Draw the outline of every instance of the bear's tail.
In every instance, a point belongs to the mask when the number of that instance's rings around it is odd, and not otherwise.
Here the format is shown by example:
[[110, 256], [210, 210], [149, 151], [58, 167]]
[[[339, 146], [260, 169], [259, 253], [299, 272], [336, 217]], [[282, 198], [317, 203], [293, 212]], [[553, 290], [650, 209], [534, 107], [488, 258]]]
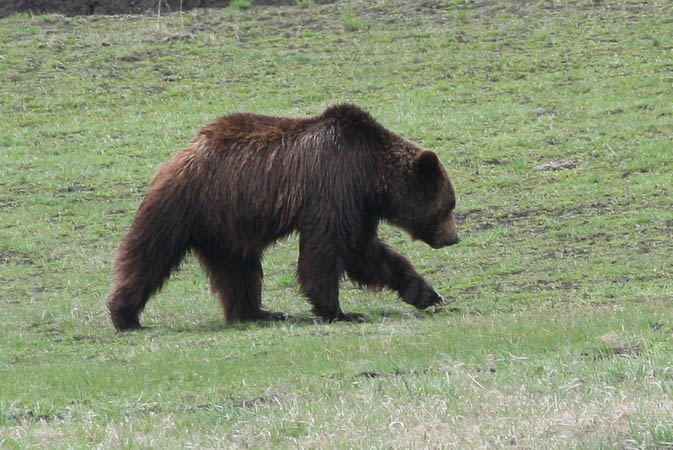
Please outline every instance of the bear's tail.
[[116, 281], [115, 287], [108, 301], [108, 307], [114, 327], [120, 331], [140, 328], [139, 316], [148, 300], [153, 294], [160, 290], [166, 280], [179, 265], [191, 245], [192, 224], [195, 217], [194, 204], [187, 189], [174, 181], [168, 181], [158, 175], [149, 190], [138, 211], [131, 228], [120, 244], [115, 265]]

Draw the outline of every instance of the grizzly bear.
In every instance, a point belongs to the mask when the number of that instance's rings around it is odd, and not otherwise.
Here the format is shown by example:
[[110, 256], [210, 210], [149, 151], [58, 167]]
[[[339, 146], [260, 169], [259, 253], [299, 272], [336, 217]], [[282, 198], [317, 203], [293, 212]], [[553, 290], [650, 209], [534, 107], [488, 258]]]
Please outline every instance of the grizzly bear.
[[286, 118], [252, 114], [231, 114], [202, 129], [192, 144], [159, 169], [135, 217], [129, 233], [122, 239], [116, 262], [116, 284], [107, 304], [115, 327], [120, 331], [140, 328], [139, 316], [151, 295], [157, 292], [188, 251], [193, 251], [207, 271], [213, 291], [219, 296], [227, 322], [283, 319], [286, 315], [261, 308], [262, 253], [269, 244], [296, 231], [299, 236], [298, 281], [315, 314], [327, 321], [361, 321], [362, 315], [342, 312], [339, 302], [339, 283], [344, 273], [361, 286], [376, 288], [387, 287], [397, 292], [402, 300], [420, 309], [442, 303], [442, 297], [416, 272], [409, 261], [386, 245], [377, 235], [377, 226], [383, 219], [436, 249], [459, 242], [454, 216], [455, 196], [451, 181], [435, 153], [424, 149], [386, 129], [357, 105], [334, 105], [315, 118]]

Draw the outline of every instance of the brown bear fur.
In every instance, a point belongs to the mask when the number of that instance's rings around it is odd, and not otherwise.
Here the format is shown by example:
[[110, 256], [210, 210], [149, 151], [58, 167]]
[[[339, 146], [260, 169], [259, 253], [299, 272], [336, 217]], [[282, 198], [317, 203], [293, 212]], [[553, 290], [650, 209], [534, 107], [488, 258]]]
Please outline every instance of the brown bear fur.
[[129, 233], [122, 239], [116, 262], [116, 284], [107, 304], [115, 327], [119, 330], [140, 329], [139, 316], [150, 296], [157, 292], [188, 251], [194, 251], [206, 269], [214, 292], [219, 296], [227, 322], [284, 318], [283, 314], [261, 309], [262, 255], [266, 246], [295, 231], [299, 234], [298, 277], [302, 291], [312, 305], [314, 313], [328, 321], [360, 319], [360, 314], [345, 314], [340, 308], [338, 296], [339, 281], [344, 273], [361, 285], [376, 288], [387, 287], [399, 293], [403, 301], [422, 309], [442, 302], [442, 298], [414, 269], [408, 260], [384, 244], [377, 236], [377, 227], [381, 219], [398, 226], [436, 249], [459, 242], [454, 219], [455, 195], [449, 177], [434, 153], [422, 149], [381, 126], [369, 114], [350, 104], [331, 107], [315, 118], [285, 118], [248, 114], [232, 114], [204, 128], [191, 145], [159, 169], [138, 211]]

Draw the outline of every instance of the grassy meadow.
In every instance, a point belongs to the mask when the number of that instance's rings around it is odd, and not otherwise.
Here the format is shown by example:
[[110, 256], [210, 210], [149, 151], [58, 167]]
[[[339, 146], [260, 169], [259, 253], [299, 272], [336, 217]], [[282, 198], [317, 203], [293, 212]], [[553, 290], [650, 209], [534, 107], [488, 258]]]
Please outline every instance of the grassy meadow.
[[[0, 21], [0, 448], [90, 449], [274, 448], [473, 449], [673, 449], [673, 4], [668, 0], [511, 0], [341, 1], [326, 6], [303, 0], [291, 7], [251, 7], [240, 1], [225, 9], [141, 16], [79, 17], [18, 14]], [[449, 171], [457, 191], [461, 244], [435, 251], [387, 224], [380, 230], [451, 303], [434, 312], [417, 312], [388, 292], [365, 292], [345, 280], [340, 293], [344, 311], [367, 313], [367, 322], [326, 324], [314, 320], [295, 280], [297, 240], [294, 236], [270, 248], [265, 257], [264, 304], [291, 317], [284, 323], [227, 326], [197, 262], [190, 257], [148, 306], [141, 320], [150, 330], [115, 334], [104, 304], [111, 287], [113, 257], [158, 166], [188, 144], [202, 126], [234, 110], [293, 116], [313, 115], [338, 102], [353, 102], [370, 111], [383, 125], [437, 152]], [[538, 171], [537, 166], [559, 160], [576, 161], [574, 169]]]

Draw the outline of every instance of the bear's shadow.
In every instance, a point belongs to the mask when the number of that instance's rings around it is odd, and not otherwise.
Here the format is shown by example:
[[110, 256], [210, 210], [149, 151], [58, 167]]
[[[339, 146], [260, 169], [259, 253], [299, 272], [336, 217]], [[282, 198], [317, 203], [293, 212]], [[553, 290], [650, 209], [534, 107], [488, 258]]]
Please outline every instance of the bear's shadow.
[[[270, 328], [305, 327], [319, 325], [328, 326], [334, 326], [334, 323], [329, 323], [309, 314], [288, 314], [285, 320], [279, 321], [264, 321], [229, 324], [220, 319], [214, 319], [194, 326], [174, 327], [170, 328], [170, 332], [183, 333], [217, 332], [224, 331], [248, 331], [257, 329]], [[345, 322], [344, 325], [372, 324], [380, 323], [384, 321], [402, 321], [411, 319], [422, 320], [444, 313], [457, 313], [463, 311], [460, 307], [453, 305], [447, 305], [420, 311], [405, 311], [397, 309], [382, 307], [368, 311], [364, 320], [360, 322]], [[157, 328], [157, 325], [145, 328], [152, 330]]]

